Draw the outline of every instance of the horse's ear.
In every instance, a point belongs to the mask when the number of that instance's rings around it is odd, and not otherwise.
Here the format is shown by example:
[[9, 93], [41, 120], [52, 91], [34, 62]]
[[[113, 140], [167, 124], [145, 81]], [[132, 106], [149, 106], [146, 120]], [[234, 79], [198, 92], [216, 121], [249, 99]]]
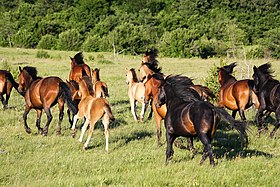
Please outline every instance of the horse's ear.
[[255, 73], [257, 71], [257, 67], [254, 65], [253, 69]]
[[22, 72], [22, 69], [20, 65], [19, 67], [19, 71]]

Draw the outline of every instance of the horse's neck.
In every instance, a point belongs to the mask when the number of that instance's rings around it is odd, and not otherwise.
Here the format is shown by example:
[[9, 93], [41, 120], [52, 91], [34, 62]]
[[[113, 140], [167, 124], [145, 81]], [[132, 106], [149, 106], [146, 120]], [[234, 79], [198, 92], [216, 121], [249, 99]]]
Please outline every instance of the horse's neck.
[[95, 73], [94, 75], [93, 73], [93, 81], [95, 82], [100, 81], [99, 73]]
[[237, 81], [236, 78], [235, 78], [231, 75], [227, 74], [223, 74], [221, 78], [221, 83], [220, 81], [221, 86], [224, 86], [232, 83]]
[[90, 92], [89, 92], [88, 88], [85, 87], [87, 86], [83, 86], [81, 89], [80, 87], [81, 91], [82, 99], [84, 99], [89, 96], [90, 96]]

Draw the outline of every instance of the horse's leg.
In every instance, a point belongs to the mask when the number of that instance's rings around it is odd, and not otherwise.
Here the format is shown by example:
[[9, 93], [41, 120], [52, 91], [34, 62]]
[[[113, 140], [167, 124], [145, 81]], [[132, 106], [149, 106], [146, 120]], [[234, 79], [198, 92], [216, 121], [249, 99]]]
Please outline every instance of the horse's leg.
[[261, 120], [263, 124], [264, 128], [263, 131], [266, 132], [268, 131], [267, 123], [265, 122], [268, 117], [270, 116], [271, 112], [271, 111], [266, 110]]
[[27, 122], [27, 116], [29, 112], [31, 109], [31, 108], [26, 105], [25, 110], [23, 115], [24, 125], [25, 129], [27, 133], [31, 133], [31, 129], [28, 127]]
[[142, 109], [140, 115], [140, 121], [142, 122], [144, 118], [144, 117], [148, 104], [143, 101], [142, 104]]
[[72, 132], [72, 137], [74, 138], [76, 134], [76, 124], [79, 118], [82, 118], [80, 117], [79, 116], [79, 110], [78, 112], [75, 116], [74, 114], [73, 121], [73, 123], [71, 128]]
[[82, 128], [81, 134], [79, 140], [80, 144], [82, 142], [84, 134], [87, 129], [90, 122], [90, 120], [86, 118]]
[[106, 142], [106, 144], [105, 149], [108, 154], [109, 139], [109, 125], [110, 119], [108, 115], [106, 114], [104, 114], [102, 121], [102, 122], [104, 126], [104, 131]]
[[36, 126], [38, 130], [38, 133], [41, 134], [42, 134], [43, 130], [40, 126], [41, 118], [42, 114], [42, 110], [40, 109], [36, 109], [37, 117], [36, 122]]
[[88, 136], [86, 141], [84, 145], [84, 149], [88, 149], [87, 148], [92, 136], [95, 124], [100, 118], [95, 117], [97, 116], [93, 117], [93, 115], [91, 120], [90, 118], [90, 126]]
[[259, 137], [262, 130], [262, 125], [263, 121], [262, 123], [263, 113], [264, 110], [261, 106], [258, 110], [256, 115], [255, 118], [258, 125], [258, 133]]
[[152, 102], [153, 104], [153, 99], [151, 99], [150, 102], [151, 109], [149, 115], [148, 114], [148, 119], [149, 121], [152, 117], [153, 111], [152, 104], [153, 106]]
[[134, 99], [130, 99], [131, 111], [131, 112], [133, 116], [135, 121], [138, 121], [138, 118], [136, 112], [136, 101]]
[[193, 154], [194, 155], [195, 155], [197, 151], [196, 150], [194, 147], [193, 142], [193, 137], [189, 137], [187, 138], [189, 149]]
[[0, 99], [3, 105], [4, 110], [6, 107], [5, 101], [2, 93], [0, 93]]
[[204, 164], [202, 163], [206, 160], [207, 156], [209, 156], [210, 162], [210, 163], [213, 167], [215, 164], [214, 160], [213, 153], [211, 145], [211, 138], [208, 137], [206, 133], [199, 133], [198, 136], [202, 142], [204, 146], [204, 153], [200, 162], [200, 164]]
[[174, 151], [172, 147], [174, 140], [175, 142], [176, 137], [171, 134], [168, 132], [166, 132], [166, 139], [167, 143], [166, 154], [166, 165], [168, 165], [170, 161], [171, 160], [174, 153]]
[[71, 118], [71, 113], [69, 109], [67, 109], [67, 112], [68, 120], [70, 124], [70, 129], [72, 127], [73, 121], [73, 114]]
[[278, 106], [275, 112], [276, 120], [277, 121], [274, 128], [270, 134], [270, 137], [273, 138], [273, 137], [275, 134], [275, 133], [279, 127], [280, 125], [280, 106]]
[[238, 110], [233, 110], [232, 113], [232, 117], [235, 119], [237, 111]]
[[43, 134], [41, 135], [46, 136], [47, 136], [48, 132], [49, 125], [51, 122], [53, 117], [50, 110], [50, 107], [44, 107], [44, 111], [46, 112], [47, 118], [47, 122], [43, 130]]
[[64, 113], [64, 100], [61, 98], [58, 99], [59, 114], [59, 120], [56, 132], [57, 135], [60, 135], [61, 133], [61, 124], [63, 119]]
[[4, 102], [5, 103], [4, 107], [5, 105], [4, 109], [5, 108], [8, 106], [8, 103], [12, 89], [13, 88], [11, 82], [10, 84], [8, 81], [7, 86], [6, 98]]

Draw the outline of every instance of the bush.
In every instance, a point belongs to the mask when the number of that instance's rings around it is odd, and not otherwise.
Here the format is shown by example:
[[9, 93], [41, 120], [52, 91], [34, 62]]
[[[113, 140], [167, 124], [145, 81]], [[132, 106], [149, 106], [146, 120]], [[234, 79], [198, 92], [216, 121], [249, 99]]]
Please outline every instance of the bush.
[[57, 49], [60, 50], [66, 50], [79, 51], [82, 43], [82, 37], [80, 33], [76, 29], [72, 29], [61, 33], [60, 35], [59, 33], [59, 38], [57, 44]]
[[55, 47], [57, 44], [57, 40], [54, 36], [47, 34], [48, 35], [44, 35], [39, 42], [37, 46], [37, 48], [42, 49], [49, 49], [47, 50], [55, 49]]
[[206, 86], [215, 94], [216, 98], [217, 99], [213, 99], [217, 102], [218, 94], [220, 87], [220, 85], [218, 81], [218, 68], [226, 65], [226, 64], [221, 58], [220, 63], [219, 67], [218, 65], [217, 67], [214, 63], [214, 66], [209, 69], [207, 77], [205, 77], [204, 82], [205, 86]]
[[113, 62], [109, 60], [104, 60], [106, 59], [102, 60], [98, 60], [97, 63], [100, 64], [113, 64]]
[[101, 38], [97, 35], [92, 35], [94, 36], [88, 36], [85, 41], [82, 45], [82, 47], [83, 51], [90, 52], [97, 52], [101, 49], [99, 47]]
[[255, 45], [255, 46], [248, 47], [246, 55], [248, 59], [249, 58], [253, 59], [256, 58], [264, 58], [264, 50], [265, 50], [263, 46], [259, 45]]
[[47, 51], [39, 50], [38, 52], [37, 50], [36, 57], [37, 58], [50, 58], [50, 56]]

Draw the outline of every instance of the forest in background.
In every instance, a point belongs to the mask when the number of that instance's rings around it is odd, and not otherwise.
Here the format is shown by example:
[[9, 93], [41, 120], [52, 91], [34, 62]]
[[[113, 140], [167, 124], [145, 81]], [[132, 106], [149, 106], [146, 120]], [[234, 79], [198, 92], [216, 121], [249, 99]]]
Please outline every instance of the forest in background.
[[58, 50], [65, 50], [93, 52], [114, 52], [114, 54], [138, 54], [143, 52], [148, 48], [156, 47], [162, 56], [171, 57], [198, 57], [202, 58], [227, 56], [231, 57], [252, 58], [280, 58], [280, 0], [151, 0], [14, 0], [6, 1], [2, 0], [0, 4], [1, 8], [0, 19], [0, 46], [5, 47], [32, 48]]

